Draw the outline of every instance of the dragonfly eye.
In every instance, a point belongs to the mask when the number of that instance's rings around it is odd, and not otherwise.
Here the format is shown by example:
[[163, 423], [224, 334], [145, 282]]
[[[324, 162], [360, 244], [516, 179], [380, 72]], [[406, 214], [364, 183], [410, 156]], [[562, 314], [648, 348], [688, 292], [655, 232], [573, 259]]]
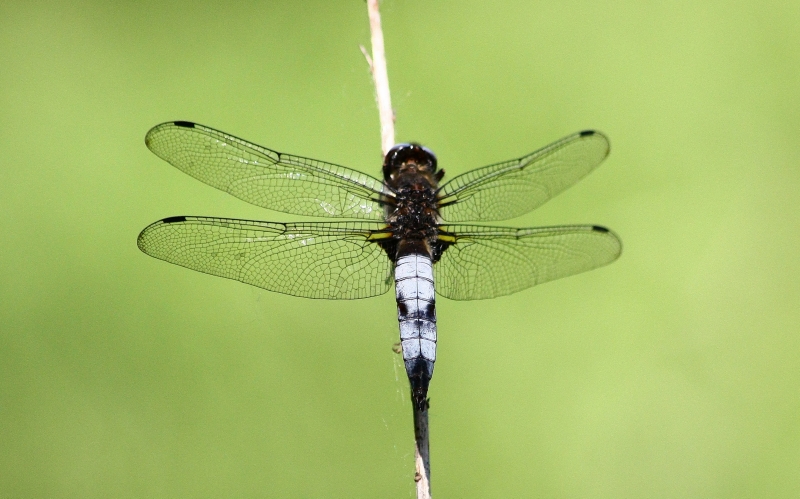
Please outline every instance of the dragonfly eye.
[[385, 158], [383, 168], [384, 179], [388, 181], [395, 178], [402, 171], [410, 165], [411, 165], [419, 171], [427, 171], [427, 173], [435, 173], [437, 169], [437, 160], [435, 154], [427, 148], [415, 143], [403, 143], [395, 146], [388, 152]]

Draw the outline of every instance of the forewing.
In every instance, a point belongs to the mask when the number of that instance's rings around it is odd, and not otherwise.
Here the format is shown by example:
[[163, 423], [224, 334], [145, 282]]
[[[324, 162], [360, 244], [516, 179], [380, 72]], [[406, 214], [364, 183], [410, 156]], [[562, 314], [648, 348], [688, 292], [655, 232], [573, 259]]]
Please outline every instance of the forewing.
[[379, 200], [384, 191], [383, 183], [375, 178], [348, 168], [311, 159], [280, 153], [202, 125], [181, 121], [164, 123], [153, 128], [147, 134], [145, 140], [147, 147], [157, 155], [182, 171], [210, 185], [258, 206], [287, 213], [324, 217], [341, 217], [382, 220], [383, 212]]
[[538, 284], [597, 268], [612, 262], [621, 254], [621, 242], [616, 234], [602, 227], [586, 225], [517, 229], [511, 228], [457, 225], [440, 226], [440, 238], [455, 242], [447, 248], [434, 268], [436, 292], [453, 300], [470, 300], [491, 298], [510, 294]]
[[138, 238], [138, 247], [148, 255], [201, 272], [236, 280], [272, 291], [300, 297], [331, 299], [352, 299], [369, 297], [385, 293], [391, 285], [391, 262], [378, 244], [370, 239], [382, 233], [383, 224], [363, 222], [321, 223], [296, 223], [288, 224], [206, 217], [173, 217], [153, 223], [142, 231]]
[[455, 177], [443, 185], [440, 191], [440, 213], [443, 219], [449, 222], [503, 220], [517, 217], [534, 209], [577, 182], [598, 166], [609, 153], [609, 141], [602, 133], [594, 131], [585, 131], [564, 138], [535, 152], [520, 158], [479, 168]]

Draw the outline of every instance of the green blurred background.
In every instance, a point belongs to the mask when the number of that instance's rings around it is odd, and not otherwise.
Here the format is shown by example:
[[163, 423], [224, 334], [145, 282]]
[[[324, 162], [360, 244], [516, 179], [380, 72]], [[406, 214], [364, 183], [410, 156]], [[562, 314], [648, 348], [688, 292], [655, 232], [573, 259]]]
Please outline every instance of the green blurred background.
[[[800, 265], [797, 248], [800, 243], [800, 2], [516, 2], [386, 0], [382, 9], [399, 141], [418, 140], [434, 150], [450, 176], [484, 164], [516, 157], [584, 127], [602, 129], [612, 140], [612, 154], [596, 172], [542, 208], [509, 224], [517, 226], [592, 223], [610, 226], [624, 239], [623, 256], [611, 266], [495, 300], [476, 302], [439, 301], [440, 355], [431, 389], [432, 485], [436, 497], [689, 498], [800, 497]], [[0, 8], [0, 497], [413, 497], [413, 440], [407, 384], [400, 360], [390, 349], [398, 335], [393, 295], [350, 302], [314, 301], [284, 296], [164, 263], [138, 252], [135, 236], [150, 222], [171, 215], [210, 215], [282, 221], [299, 219], [254, 207], [188, 177], [151, 154], [142, 142], [148, 128], [167, 120], [195, 120], [278, 150], [328, 160], [377, 175], [381, 159], [372, 83], [358, 45], [370, 43], [365, 2], [3, 1]]]

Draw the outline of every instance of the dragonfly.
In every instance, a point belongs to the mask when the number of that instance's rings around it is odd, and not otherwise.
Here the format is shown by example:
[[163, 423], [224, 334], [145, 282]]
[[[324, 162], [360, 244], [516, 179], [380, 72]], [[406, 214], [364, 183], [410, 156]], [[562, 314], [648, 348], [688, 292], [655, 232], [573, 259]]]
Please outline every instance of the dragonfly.
[[607, 157], [610, 149], [608, 138], [598, 131], [579, 131], [525, 156], [471, 170], [443, 183], [444, 174], [432, 150], [415, 143], [398, 144], [385, 155], [382, 167], [383, 180], [343, 166], [278, 152], [203, 125], [185, 121], [158, 124], [146, 134], [145, 143], [153, 153], [194, 178], [255, 205], [289, 214], [346, 220], [339, 221], [286, 223], [199, 216], [172, 216], [149, 225], [138, 235], [138, 248], [150, 256], [194, 270], [247, 283], [274, 292], [314, 299], [359, 299], [381, 295], [395, 287], [402, 354], [415, 406], [424, 411], [428, 406], [428, 391], [436, 360], [437, 324], [435, 305], [437, 295], [454, 300], [480, 300], [512, 294], [538, 284], [604, 266], [619, 258], [622, 243], [616, 233], [600, 225], [572, 225], [526, 228], [514, 228], [472, 224], [511, 219], [535, 209], [587, 175]]

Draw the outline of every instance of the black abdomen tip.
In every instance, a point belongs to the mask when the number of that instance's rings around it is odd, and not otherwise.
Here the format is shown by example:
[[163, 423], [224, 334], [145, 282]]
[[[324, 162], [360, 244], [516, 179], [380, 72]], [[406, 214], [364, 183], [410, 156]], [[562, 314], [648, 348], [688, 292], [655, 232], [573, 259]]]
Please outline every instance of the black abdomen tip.
[[583, 130], [585, 131], [581, 131], [579, 135], [582, 137], [594, 135], [596, 132], [593, 130]]
[[603, 233], [608, 233], [609, 231], [609, 229], [601, 226], [592, 226], [592, 230], [595, 231]]
[[188, 128], [194, 128], [195, 124], [196, 123], [185, 121], [176, 121], [172, 123], [176, 126]]
[[185, 216], [172, 216], [174, 217], [169, 217], [162, 220], [161, 221], [162, 223], [166, 223], [166, 224], [183, 222], [187, 221]]

